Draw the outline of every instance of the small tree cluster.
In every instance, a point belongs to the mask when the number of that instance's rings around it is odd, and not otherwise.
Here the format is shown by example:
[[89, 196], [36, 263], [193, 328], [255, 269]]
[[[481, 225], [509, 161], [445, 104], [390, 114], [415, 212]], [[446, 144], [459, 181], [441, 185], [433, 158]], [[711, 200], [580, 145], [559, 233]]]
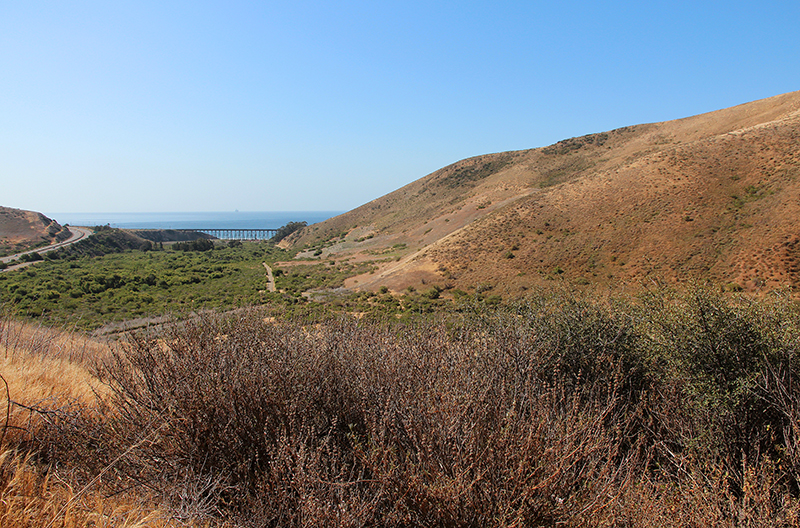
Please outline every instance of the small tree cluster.
[[178, 242], [173, 245], [173, 249], [181, 251], [208, 251], [214, 249], [214, 243], [210, 240], [201, 238], [190, 242]]
[[296, 231], [300, 230], [308, 225], [306, 221], [299, 222], [290, 222], [278, 229], [272, 240], [275, 244], [279, 242]]

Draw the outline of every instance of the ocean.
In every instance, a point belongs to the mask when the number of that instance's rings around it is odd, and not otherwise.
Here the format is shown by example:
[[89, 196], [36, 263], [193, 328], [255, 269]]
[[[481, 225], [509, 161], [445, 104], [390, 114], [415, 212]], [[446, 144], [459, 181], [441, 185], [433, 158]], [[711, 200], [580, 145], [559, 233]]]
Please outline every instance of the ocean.
[[47, 216], [62, 225], [68, 225], [92, 227], [102, 225], [125, 229], [277, 229], [291, 222], [306, 222], [310, 224], [317, 223], [342, 213], [339, 211], [291, 211], [269, 212], [180, 212], [118, 213], [43, 213]]

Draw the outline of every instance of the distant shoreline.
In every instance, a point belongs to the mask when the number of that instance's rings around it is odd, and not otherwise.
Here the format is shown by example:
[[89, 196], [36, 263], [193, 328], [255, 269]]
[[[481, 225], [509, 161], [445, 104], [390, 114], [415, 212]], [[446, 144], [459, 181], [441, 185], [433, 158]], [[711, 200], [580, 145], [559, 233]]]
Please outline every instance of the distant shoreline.
[[109, 225], [116, 228], [127, 229], [203, 229], [218, 228], [239, 229], [278, 228], [290, 222], [306, 222], [310, 224], [321, 222], [342, 213], [341, 211], [271, 211], [255, 212], [235, 211], [233, 212], [177, 212], [117, 213], [45, 213], [48, 217], [52, 218], [62, 225], [86, 226]]

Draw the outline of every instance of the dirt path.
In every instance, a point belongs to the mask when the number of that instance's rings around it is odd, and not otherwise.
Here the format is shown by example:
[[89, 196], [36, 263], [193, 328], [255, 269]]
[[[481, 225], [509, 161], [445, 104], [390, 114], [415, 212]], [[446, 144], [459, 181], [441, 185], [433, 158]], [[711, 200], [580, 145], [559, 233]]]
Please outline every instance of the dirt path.
[[266, 270], [267, 276], [267, 290], [270, 292], [276, 292], [275, 282], [271, 267], [267, 263], [263, 263]]

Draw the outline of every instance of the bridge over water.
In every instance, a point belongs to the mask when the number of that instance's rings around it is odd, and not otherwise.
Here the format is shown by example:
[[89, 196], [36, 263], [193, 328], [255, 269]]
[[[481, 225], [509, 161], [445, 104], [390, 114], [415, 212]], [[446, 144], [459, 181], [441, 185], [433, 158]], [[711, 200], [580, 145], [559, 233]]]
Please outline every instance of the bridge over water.
[[266, 240], [271, 238], [277, 233], [278, 229], [242, 229], [220, 228], [211, 228], [207, 229], [201, 228], [195, 229], [179, 229], [174, 231], [193, 233], [204, 233], [212, 236], [218, 239], [225, 240]]

